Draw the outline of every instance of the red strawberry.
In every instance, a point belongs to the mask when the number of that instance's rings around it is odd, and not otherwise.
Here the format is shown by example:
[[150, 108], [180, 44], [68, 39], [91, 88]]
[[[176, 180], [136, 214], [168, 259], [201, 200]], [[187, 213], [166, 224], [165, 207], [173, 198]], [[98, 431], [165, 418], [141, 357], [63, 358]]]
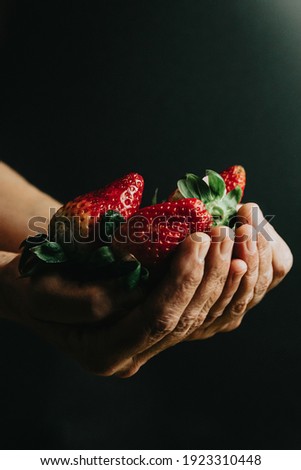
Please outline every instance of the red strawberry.
[[107, 185], [103, 188], [77, 197], [60, 208], [52, 218], [50, 224], [50, 238], [55, 241], [64, 246], [66, 250], [70, 252], [75, 251], [85, 252], [99, 244], [99, 224], [104, 214], [110, 211], [116, 211], [126, 219], [134, 213], [139, 207], [141, 202], [144, 185], [144, 180], [138, 173], [131, 173]]
[[205, 206], [200, 200], [193, 198], [188, 198], [173, 202], [166, 202], [142, 208], [129, 218], [127, 222], [123, 224], [119, 233], [115, 233], [114, 247], [131, 253], [141, 262], [143, 266], [152, 267], [161, 263], [176, 247], [181, 242], [191, 233], [209, 231], [212, 226], [213, 221]]
[[236, 188], [238, 186], [241, 188], [242, 192], [240, 201], [241, 200], [243, 196], [246, 184], [246, 173], [244, 168], [240, 165], [236, 165], [232, 166], [220, 173], [225, 182], [226, 187], [226, 191], [229, 192]]

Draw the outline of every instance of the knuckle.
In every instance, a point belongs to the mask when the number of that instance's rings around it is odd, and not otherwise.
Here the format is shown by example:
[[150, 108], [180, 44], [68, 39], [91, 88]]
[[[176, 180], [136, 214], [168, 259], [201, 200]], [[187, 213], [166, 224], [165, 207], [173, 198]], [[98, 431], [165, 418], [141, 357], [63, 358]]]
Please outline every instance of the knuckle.
[[254, 292], [254, 297], [259, 297], [263, 296], [266, 292], [268, 288], [268, 286], [264, 284], [260, 284], [256, 286], [255, 285]]
[[221, 312], [225, 310], [225, 309], [230, 303], [231, 302], [236, 291], [233, 290], [233, 291], [223, 294], [222, 297], [219, 307], [219, 309]]
[[192, 316], [182, 317], [181, 319], [178, 323], [174, 330], [173, 329], [172, 335], [177, 338], [180, 337], [184, 337], [189, 330], [190, 328], [193, 324], [195, 320], [196, 319]]
[[226, 275], [220, 275], [219, 280], [220, 288], [223, 288], [226, 283], [227, 279], [228, 276]]
[[245, 276], [248, 278], [252, 278], [253, 277], [257, 274], [258, 270], [258, 263], [254, 263], [256, 262], [252, 263], [248, 266], [248, 270]]
[[258, 252], [259, 256], [266, 256], [272, 250], [271, 241], [269, 241], [265, 235], [259, 231], [258, 234], [257, 240], [257, 244]]
[[207, 315], [202, 311], [198, 317], [196, 321], [193, 326], [193, 329], [198, 329], [202, 327], [206, 319]]
[[210, 288], [215, 292], [216, 292], [223, 288], [226, 282], [227, 278], [227, 274], [221, 272], [221, 268], [216, 267], [212, 267], [208, 273], [208, 285], [210, 281]]
[[166, 314], [163, 316], [155, 316], [155, 317], [151, 319], [149, 326], [149, 333], [151, 338], [153, 339], [164, 336], [170, 333], [174, 330], [177, 325], [177, 319], [174, 315], [170, 314]]
[[179, 290], [185, 290], [198, 287], [199, 284], [202, 278], [201, 263], [199, 263], [197, 269], [194, 265], [194, 268], [189, 272], [185, 274], [181, 280], [181, 283], [179, 287], [178, 286]]
[[254, 290], [254, 296], [259, 297], [264, 295], [267, 291], [271, 282], [271, 278], [269, 277], [270, 278], [265, 277], [265, 278], [255, 285]]
[[278, 279], [282, 279], [286, 276], [287, 272], [287, 270], [284, 264], [282, 265], [278, 265], [274, 273], [276, 278]]
[[214, 304], [218, 296], [218, 292], [213, 292], [206, 301], [201, 310], [201, 314], [204, 315], [206, 315], [210, 310]]
[[244, 275], [244, 280], [246, 284], [246, 288], [250, 289], [254, 287], [257, 281], [258, 277], [258, 266], [257, 264], [255, 265], [249, 266], [247, 271]]
[[215, 313], [210, 313], [206, 319], [206, 323], [209, 322], [207, 323], [211, 322], [210, 323], [214, 322], [217, 318], [221, 317], [223, 313], [223, 309], [219, 310], [214, 312]]
[[275, 277], [279, 279], [283, 279], [288, 273], [291, 269], [293, 264], [293, 257], [291, 253], [282, 261], [283, 262], [278, 263], [274, 271], [274, 273]]
[[231, 306], [230, 313], [229, 311], [230, 317], [236, 318], [237, 316], [241, 316], [245, 311], [247, 307], [248, 302], [247, 299], [246, 299], [239, 301], [235, 302], [233, 306]]

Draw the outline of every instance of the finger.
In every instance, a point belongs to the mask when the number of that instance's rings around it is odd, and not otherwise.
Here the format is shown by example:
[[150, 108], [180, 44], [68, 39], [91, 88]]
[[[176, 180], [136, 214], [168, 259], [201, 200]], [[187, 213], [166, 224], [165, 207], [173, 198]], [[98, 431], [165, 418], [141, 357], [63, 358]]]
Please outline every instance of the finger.
[[[208, 315], [205, 321], [203, 326], [207, 327], [217, 319], [218, 317], [222, 315], [224, 311], [231, 301], [234, 295], [237, 291], [239, 287], [242, 278], [247, 271], [247, 267], [246, 263], [242, 260], [238, 259], [233, 259], [231, 262], [230, 268], [227, 280], [225, 286], [221, 295], [215, 303], [210, 310]], [[192, 336], [197, 336], [197, 331], [195, 335]]]
[[174, 328], [173, 323], [174, 319], [188, 303], [203, 275], [204, 260], [210, 244], [210, 238], [204, 234], [198, 234], [198, 242], [194, 241], [193, 237], [189, 237], [179, 248], [173, 260], [169, 274], [164, 281], [141, 306], [135, 308], [132, 312], [115, 323], [107, 326], [87, 325], [68, 325], [31, 319], [31, 326], [48, 340], [56, 344], [59, 348], [78, 360], [84, 368], [98, 375], [105, 376], [110, 376], [123, 369], [124, 376], [131, 376], [139, 369], [140, 365], [129, 359], [159, 340], [160, 334], [167, 334], [169, 328]]
[[254, 296], [248, 306], [248, 309], [252, 308], [260, 302], [267, 292], [270, 285], [273, 279], [272, 253], [271, 243], [259, 232], [257, 236], [257, 244], [259, 260], [258, 277], [257, 281], [254, 288]]
[[274, 239], [279, 241], [272, 243], [272, 255], [273, 275], [273, 279], [270, 285], [268, 290], [275, 288], [285, 277], [291, 269], [293, 265], [293, 257], [292, 253], [290, 249], [286, 243], [277, 233], [275, 229], [271, 225], [271, 231], [274, 235]]
[[205, 260], [205, 271], [204, 276], [192, 299], [180, 318], [174, 330], [150, 348], [139, 354], [135, 359], [141, 365], [145, 363], [154, 356], [166, 349], [182, 341], [202, 323], [208, 311], [209, 307], [219, 295], [223, 288], [224, 283], [228, 273], [234, 240], [234, 234], [232, 230], [227, 227], [215, 227], [211, 233], [211, 244]]
[[205, 234], [199, 233], [188, 237], [179, 247], [171, 265], [170, 271], [163, 282], [149, 297], [145, 303], [119, 322], [117, 331], [113, 328], [108, 330], [106, 336], [106, 342], [114, 352], [116, 360], [111, 369], [115, 373], [123, 369], [123, 376], [129, 376], [136, 372], [140, 366], [140, 362], [128, 362], [128, 358], [136, 356], [152, 346], [174, 330], [183, 312], [189, 303], [202, 279], [204, 270], [204, 260], [210, 245], [210, 237]]
[[215, 227], [212, 231], [212, 242], [207, 256], [205, 260], [205, 272], [203, 280], [186, 310], [185, 315], [189, 315], [195, 319], [186, 335], [191, 333], [202, 325], [206, 318], [211, 308], [220, 296], [224, 288], [227, 279], [230, 266], [235, 236], [233, 231], [228, 227]]
[[220, 332], [226, 332], [231, 331], [239, 326], [247, 309], [247, 307], [254, 295], [254, 290], [258, 276], [258, 263], [257, 236], [254, 228], [250, 225], [243, 225], [236, 230], [236, 234], [234, 250], [234, 257], [243, 260], [247, 266], [247, 270], [241, 280], [237, 291], [221, 316], [220, 316], [206, 328], [202, 328], [188, 339], [199, 339], [200, 335], [204, 339], [212, 336]]
[[246, 223], [255, 227], [258, 233], [260, 233], [266, 240], [270, 242], [272, 250], [273, 279], [268, 290], [270, 290], [278, 285], [289, 272], [293, 263], [293, 257], [290, 249], [274, 228], [265, 218], [259, 206], [255, 203], [247, 203], [242, 206], [238, 212], [239, 219], [240, 223]]
[[214, 321], [206, 330], [208, 337], [212, 336], [218, 332], [225, 332], [233, 330], [239, 326], [246, 311], [248, 305], [252, 299], [254, 294], [254, 290], [258, 276], [258, 263], [257, 240], [255, 229], [249, 225], [243, 225], [236, 230], [236, 235], [234, 251], [234, 257], [240, 259], [246, 263], [247, 267], [247, 271], [243, 276], [237, 291], [223, 314]]
[[247, 307], [254, 295], [254, 290], [258, 277], [258, 266], [259, 260], [257, 246], [257, 234], [254, 228], [250, 225], [243, 225], [236, 230], [236, 235], [234, 251], [234, 257], [243, 260], [247, 265], [247, 271], [242, 279], [238, 290], [227, 308], [227, 319], [235, 320], [239, 321], [246, 311]]

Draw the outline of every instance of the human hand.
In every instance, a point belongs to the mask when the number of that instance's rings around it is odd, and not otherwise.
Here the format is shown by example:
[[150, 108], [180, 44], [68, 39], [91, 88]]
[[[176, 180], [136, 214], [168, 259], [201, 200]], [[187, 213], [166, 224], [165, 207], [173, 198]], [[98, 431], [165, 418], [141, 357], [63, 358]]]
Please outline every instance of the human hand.
[[[254, 235], [254, 228], [248, 223], [236, 230], [236, 245], [233, 252], [236, 258], [232, 259], [234, 232], [225, 227], [214, 228], [210, 238], [204, 234], [194, 234], [181, 244], [172, 262], [169, 273], [148, 297], [139, 289], [130, 294], [120, 291], [117, 295], [116, 286], [84, 286], [76, 292], [75, 286], [63, 284], [67, 281], [57, 278], [54, 274], [41, 280], [34, 286], [27, 285], [26, 294], [34, 306], [36, 318], [31, 313], [27, 314], [27, 321], [35, 330], [73, 356], [86, 368], [100, 375], [118, 375], [122, 377], [131, 376], [152, 357], [169, 347], [186, 339], [202, 339], [207, 338], [220, 331], [230, 331], [239, 325], [245, 312], [263, 298], [266, 289], [275, 286], [291, 266], [290, 251], [279, 236], [276, 247], [272, 248], [271, 242], [260, 236], [257, 241], [246, 239], [246, 235]], [[248, 204], [239, 211], [249, 220]], [[273, 252], [278, 253], [279, 243], [283, 250], [283, 258], [273, 256]], [[114, 320], [108, 323], [98, 321], [107, 317]], [[123, 312], [124, 316], [114, 315], [116, 311]], [[112, 298], [118, 298], [117, 302], [112, 302]], [[253, 248], [249, 251], [250, 243]]]
[[189, 339], [206, 339], [220, 332], [228, 332], [238, 328], [246, 312], [258, 304], [268, 292], [279, 284], [289, 272], [293, 263], [293, 256], [288, 246], [272, 226], [264, 217], [262, 211], [256, 203], [247, 203], [238, 210], [239, 221], [242, 225], [235, 232], [236, 241], [234, 249], [234, 256], [245, 262], [248, 268], [242, 279], [235, 295], [233, 297], [230, 287], [234, 281], [230, 272], [222, 295], [210, 311], [204, 323]]
[[[225, 240], [211, 245], [209, 236], [204, 234], [195, 234], [182, 243], [172, 261], [169, 272], [148, 296], [139, 289], [127, 294], [117, 287], [100, 285], [74, 285], [54, 272], [36, 279], [16, 279], [17, 275], [18, 257], [9, 263], [5, 270], [4, 283], [7, 301], [18, 313], [15, 319], [29, 325], [42, 336], [57, 345], [80, 362], [87, 369], [101, 375], [131, 376], [151, 357], [166, 348], [182, 340], [202, 322], [210, 307], [222, 292], [231, 262], [233, 242], [227, 228]], [[116, 310], [126, 314], [116, 315]], [[114, 321], [99, 321], [106, 318]], [[214, 229], [217, 234], [222, 229]]]

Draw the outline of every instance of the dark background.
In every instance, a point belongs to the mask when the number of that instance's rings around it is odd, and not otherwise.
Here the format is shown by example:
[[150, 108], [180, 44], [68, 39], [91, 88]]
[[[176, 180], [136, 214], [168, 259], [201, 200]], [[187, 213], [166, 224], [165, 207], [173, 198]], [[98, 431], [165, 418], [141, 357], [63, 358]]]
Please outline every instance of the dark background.
[[0, 440], [2, 448], [123, 448], [128, 449], [147, 448], [231, 448], [300, 448], [301, 390], [299, 382], [301, 354], [298, 282], [300, 278], [299, 245], [301, 118], [301, 8], [299, 0], [149, 0], [51, 1], [33, 0], [6, 4], [6, 17], [2, 10], [1, 75], [1, 131], [0, 142], [2, 158], [43, 190], [64, 201], [78, 194], [98, 187], [131, 170], [142, 172], [146, 181], [146, 202], [158, 185], [163, 196], [172, 189], [174, 181], [186, 171], [201, 173], [208, 167], [218, 170], [235, 163], [242, 163], [248, 171], [248, 186], [245, 199], [259, 202], [266, 214], [276, 214], [274, 224], [291, 246], [295, 257], [295, 267], [280, 287], [268, 295], [257, 308], [249, 312], [241, 327], [233, 333], [218, 336], [208, 341], [182, 344], [153, 359], [133, 379], [98, 378], [83, 372], [78, 365], [23, 328], [3, 321], [0, 326], [1, 416]]

